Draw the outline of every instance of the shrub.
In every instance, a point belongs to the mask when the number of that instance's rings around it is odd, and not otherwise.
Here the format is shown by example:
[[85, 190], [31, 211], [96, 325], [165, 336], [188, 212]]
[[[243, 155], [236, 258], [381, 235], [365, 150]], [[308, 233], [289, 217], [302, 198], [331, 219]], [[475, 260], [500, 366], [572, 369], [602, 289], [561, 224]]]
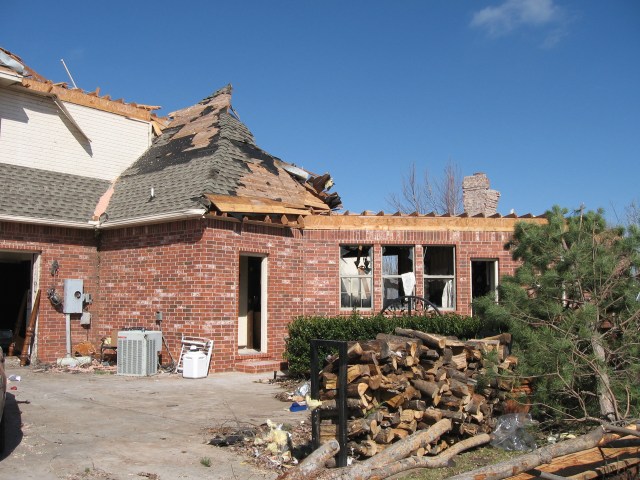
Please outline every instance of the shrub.
[[[355, 313], [350, 316], [327, 317], [319, 316], [299, 317], [289, 324], [284, 356], [289, 364], [289, 373], [293, 376], [308, 376], [310, 369], [310, 341], [313, 339], [355, 341], [375, 339], [376, 335], [380, 333], [393, 334], [396, 327], [412, 329], [448, 336], [455, 336], [462, 339], [476, 338], [493, 334], [505, 330], [502, 325], [490, 325], [475, 317], [464, 316], [450, 313], [439, 316], [421, 316], [385, 317], [380, 315], [367, 317]], [[332, 352], [327, 350], [319, 352], [321, 358]]]

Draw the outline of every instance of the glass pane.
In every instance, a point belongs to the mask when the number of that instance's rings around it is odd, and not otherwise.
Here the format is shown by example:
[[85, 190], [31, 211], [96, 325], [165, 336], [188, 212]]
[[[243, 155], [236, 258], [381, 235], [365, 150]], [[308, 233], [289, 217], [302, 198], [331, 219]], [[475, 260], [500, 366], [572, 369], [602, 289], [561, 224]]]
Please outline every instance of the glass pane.
[[401, 282], [399, 278], [387, 278], [383, 280], [383, 287], [384, 297], [383, 299], [385, 307], [388, 301], [398, 298], [404, 294], [401, 291]]
[[383, 246], [382, 251], [383, 256], [382, 263], [383, 275], [397, 275], [413, 271], [413, 247]]
[[454, 247], [438, 246], [425, 246], [424, 261], [424, 269], [425, 275], [454, 275]]
[[372, 246], [354, 245], [356, 246], [341, 246], [340, 253], [340, 265], [339, 270], [341, 276], [364, 275], [370, 275], [373, 267], [372, 256]]
[[455, 298], [454, 283], [453, 279], [425, 279], [424, 286], [425, 294], [425, 298], [435, 305], [440, 308], [451, 309], [455, 309]]
[[372, 299], [371, 290], [372, 279], [367, 277], [361, 278], [354, 277], [356, 278], [343, 278], [341, 282], [341, 308], [372, 308]]
[[372, 278], [361, 278], [359, 284], [360, 282], [360, 308], [372, 308]]

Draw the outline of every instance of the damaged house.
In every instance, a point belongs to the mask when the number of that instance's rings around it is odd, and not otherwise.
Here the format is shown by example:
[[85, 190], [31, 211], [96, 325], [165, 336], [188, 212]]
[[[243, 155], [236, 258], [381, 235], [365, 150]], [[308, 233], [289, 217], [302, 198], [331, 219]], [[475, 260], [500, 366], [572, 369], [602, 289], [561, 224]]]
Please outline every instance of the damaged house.
[[[18, 350], [30, 348], [24, 342], [30, 317], [35, 320], [31, 356], [48, 363], [66, 354], [65, 320], [69, 320], [73, 344], [86, 340], [96, 345], [113, 331], [130, 327], [161, 328], [167, 344], [163, 354], [179, 355], [182, 335], [211, 338], [214, 342], [210, 371], [267, 371], [279, 368], [289, 321], [300, 315], [348, 315], [355, 311], [376, 314], [394, 297], [412, 294], [428, 299], [442, 310], [470, 314], [472, 297], [495, 292], [500, 276], [513, 272], [516, 265], [504, 248], [517, 220], [544, 221], [530, 217], [502, 216], [496, 213], [498, 193], [489, 189], [487, 177], [480, 173], [465, 179], [465, 214], [458, 216], [341, 213], [341, 198], [331, 191], [332, 176], [312, 174], [263, 151], [232, 109], [230, 85], [192, 106], [176, 112], [165, 119], [153, 115], [157, 107], [129, 103], [47, 81], [25, 65], [20, 58], [0, 48], [0, 290], [4, 298], [0, 331], [9, 331]], [[80, 308], [69, 314], [70, 292], [70, 284], [78, 293]]]

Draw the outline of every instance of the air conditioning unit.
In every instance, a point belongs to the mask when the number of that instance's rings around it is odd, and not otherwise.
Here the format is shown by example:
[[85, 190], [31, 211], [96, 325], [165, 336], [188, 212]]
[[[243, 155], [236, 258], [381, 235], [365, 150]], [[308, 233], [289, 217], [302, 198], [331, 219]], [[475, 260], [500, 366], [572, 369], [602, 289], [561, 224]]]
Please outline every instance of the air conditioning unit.
[[156, 374], [158, 365], [158, 355], [162, 347], [162, 333], [159, 331], [148, 331], [142, 330], [126, 330], [118, 332], [117, 349], [117, 375], [142, 376], [147, 376]]

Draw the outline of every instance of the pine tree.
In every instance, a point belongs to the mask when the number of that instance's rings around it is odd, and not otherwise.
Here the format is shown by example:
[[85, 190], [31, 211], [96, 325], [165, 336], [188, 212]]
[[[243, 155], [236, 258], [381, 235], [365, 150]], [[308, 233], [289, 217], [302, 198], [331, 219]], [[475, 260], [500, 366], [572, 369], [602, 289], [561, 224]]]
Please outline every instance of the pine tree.
[[488, 321], [501, 321], [507, 323], [514, 338], [514, 347], [520, 360], [519, 374], [533, 379], [536, 412], [554, 419], [616, 421], [638, 417], [640, 413], [640, 287], [638, 271], [640, 264], [640, 229], [632, 225], [626, 230], [621, 227], [608, 227], [601, 210], [585, 212], [581, 209], [569, 215], [567, 210], [556, 207], [546, 213], [548, 224], [518, 223], [508, 247], [514, 258], [523, 262], [513, 277], [505, 277], [500, 288], [498, 305], [489, 297], [478, 300], [473, 309]]

